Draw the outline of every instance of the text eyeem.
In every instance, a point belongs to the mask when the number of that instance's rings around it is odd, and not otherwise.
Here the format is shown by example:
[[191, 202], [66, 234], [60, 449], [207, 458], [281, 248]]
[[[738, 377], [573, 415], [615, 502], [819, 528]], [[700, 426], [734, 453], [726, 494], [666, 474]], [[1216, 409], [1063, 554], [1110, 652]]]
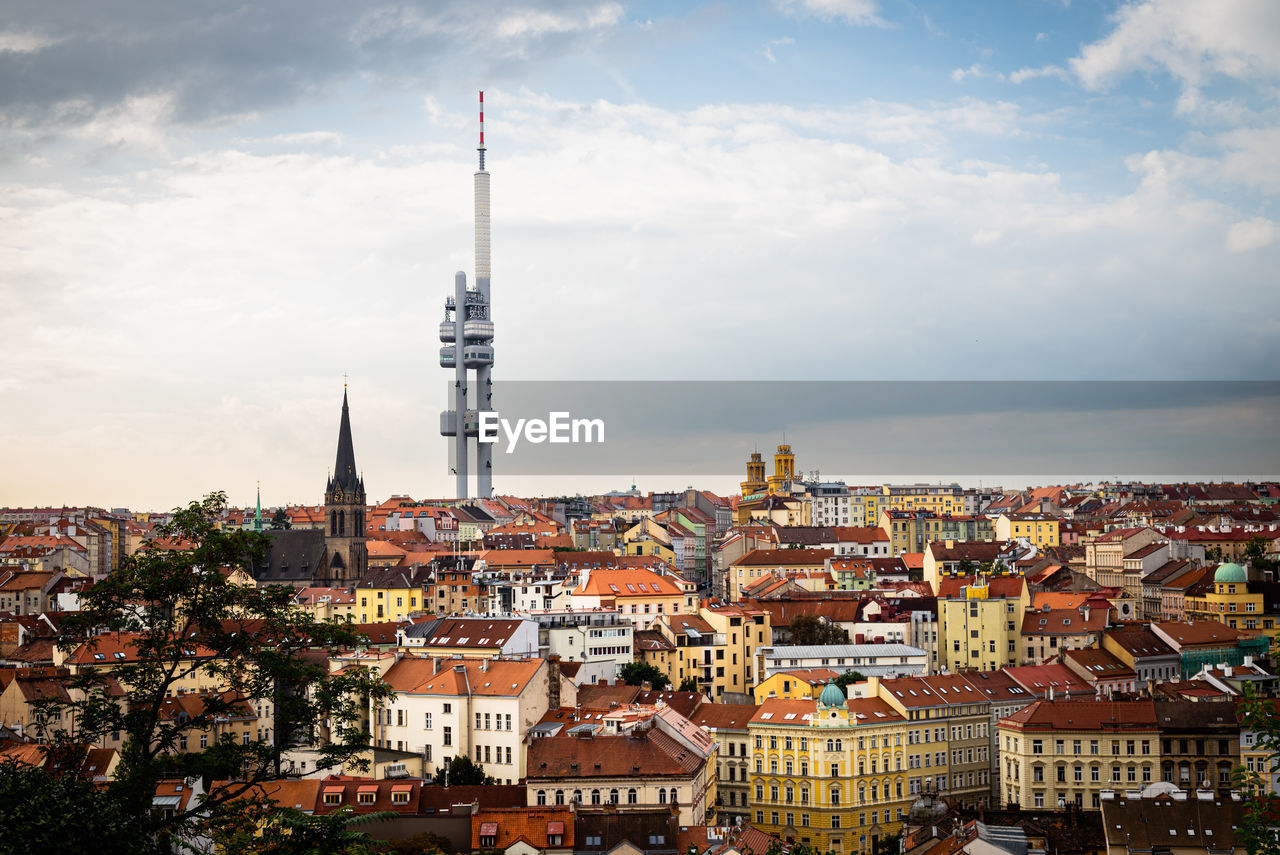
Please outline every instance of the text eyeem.
[[605, 427], [603, 419], [573, 418], [569, 412], [561, 411], [550, 412], [546, 420], [538, 418], [509, 420], [501, 417], [499, 411], [483, 411], [479, 413], [478, 440], [485, 443], [497, 443], [504, 435], [506, 440], [504, 452], [511, 455], [521, 440], [536, 444], [549, 443], [601, 443], [605, 441]]

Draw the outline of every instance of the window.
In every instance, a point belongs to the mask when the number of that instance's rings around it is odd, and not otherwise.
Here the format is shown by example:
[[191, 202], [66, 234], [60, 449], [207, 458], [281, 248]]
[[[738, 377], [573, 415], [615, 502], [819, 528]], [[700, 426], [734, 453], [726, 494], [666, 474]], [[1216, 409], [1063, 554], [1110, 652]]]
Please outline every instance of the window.
[[452, 746], [452, 728], [446, 725], [443, 729], [443, 737], [442, 744], [445, 746]]
[[424, 716], [424, 727], [427, 731], [432, 729], [432, 713], [426, 712]]
[[324, 795], [324, 804], [329, 805], [336, 805], [341, 803], [342, 799], [342, 794], [339, 792], [326, 792]]
[[357, 798], [358, 804], [365, 805], [373, 804], [375, 800], [376, 792], [359, 792]]
[[546, 790], [538, 790], [536, 794], [536, 804], [539, 806], [545, 806], [547, 802], [546, 801]]
[[636, 788], [629, 788], [627, 798], [627, 803], [631, 805], [637, 804], [638, 798], [638, 794]]

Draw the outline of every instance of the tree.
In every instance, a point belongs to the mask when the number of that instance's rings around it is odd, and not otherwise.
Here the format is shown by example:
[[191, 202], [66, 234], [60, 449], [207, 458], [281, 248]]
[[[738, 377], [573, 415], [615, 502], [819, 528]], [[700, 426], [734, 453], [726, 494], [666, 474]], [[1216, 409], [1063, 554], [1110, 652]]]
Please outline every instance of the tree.
[[1245, 797], [1245, 815], [1237, 831], [1237, 845], [1243, 845], [1251, 855], [1280, 855], [1280, 797], [1271, 792], [1270, 779], [1273, 768], [1280, 767], [1280, 718], [1276, 701], [1259, 699], [1251, 685], [1245, 686], [1245, 697], [1238, 707], [1241, 729], [1255, 732], [1255, 747], [1266, 752], [1266, 757], [1252, 769], [1238, 767], [1235, 771], [1235, 783]]
[[683, 679], [679, 686], [678, 691], [683, 692], [698, 692], [697, 679], [691, 676]]
[[[308, 814], [291, 807], [282, 807], [259, 794], [237, 801], [235, 811], [227, 811], [204, 819], [198, 826], [200, 833], [214, 844], [214, 851], [246, 855], [376, 855], [383, 850], [381, 841], [375, 841], [368, 833], [358, 830], [356, 826], [397, 817], [396, 813], [388, 811], [357, 815], [350, 807], [324, 814]], [[190, 847], [198, 852], [200, 847]]]
[[849, 684], [854, 683], [862, 682], [866, 680], [865, 676], [859, 672], [854, 670], [848, 670], [834, 680], [835, 684], [842, 689], [845, 689]]
[[620, 676], [626, 685], [639, 686], [648, 681], [654, 690], [661, 690], [670, 686], [670, 680], [666, 674], [650, 663], [635, 661], [623, 665], [620, 670]]
[[976, 567], [975, 563], [971, 559], [963, 558], [958, 563], [957, 570], [960, 575], [972, 575]]
[[476, 785], [492, 785], [497, 784], [497, 780], [485, 773], [482, 767], [475, 764], [467, 754], [453, 756], [447, 765], [437, 769], [434, 778], [434, 783], [438, 785], [447, 784], [451, 786]]
[[131, 853], [158, 853], [162, 851], [150, 827], [138, 816], [129, 812], [121, 801], [108, 792], [97, 788], [89, 781], [75, 774], [53, 774], [42, 768], [11, 762], [0, 763], [0, 829], [0, 855], [35, 852], [93, 852], [99, 855], [127, 855]]
[[383, 842], [380, 851], [389, 855], [442, 855], [454, 851], [454, 846], [449, 839], [433, 832], [427, 831], [405, 838]]
[[276, 511], [273, 516], [270, 525], [270, 530], [287, 530], [291, 528], [291, 521], [286, 511], [282, 508]]
[[848, 633], [839, 627], [824, 620], [815, 615], [805, 613], [792, 618], [790, 624], [791, 639], [790, 643], [794, 645], [817, 645], [840, 644], [848, 642]]
[[1260, 569], [1269, 569], [1274, 570], [1280, 562], [1266, 557], [1268, 551], [1271, 547], [1271, 541], [1260, 535], [1253, 535], [1244, 548], [1244, 556], [1253, 567]]
[[[45, 722], [74, 721], [71, 731], [47, 724], [41, 731], [52, 750], [68, 751], [103, 740], [109, 733], [122, 732], [121, 762], [107, 792], [130, 816], [143, 817], [154, 834], [183, 836], [200, 816], [209, 823], [240, 809], [239, 801], [262, 781], [279, 776], [282, 756], [292, 744], [313, 742], [327, 725], [320, 766], [346, 763], [359, 770], [371, 738], [361, 722], [370, 702], [382, 703], [395, 695], [372, 670], [358, 667], [331, 674], [323, 657], [298, 655], [307, 650], [353, 648], [360, 640], [345, 622], [319, 622], [290, 602], [294, 591], [286, 586], [259, 587], [233, 583], [228, 570], [251, 568], [264, 555], [269, 536], [254, 531], [222, 531], [218, 525], [226, 506], [225, 494], [215, 493], [182, 509], [116, 571], [81, 596], [81, 610], [65, 617], [59, 647], [92, 651], [106, 642], [125, 652], [122, 660], [106, 660], [110, 675], [86, 664], [69, 682], [70, 699], [51, 698], [38, 702]], [[153, 814], [152, 801], [158, 779], [191, 778], [233, 780], [211, 791], [205, 800], [168, 816]], [[237, 742], [229, 734], [215, 735], [218, 719], [247, 710], [262, 710], [270, 741]], [[200, 703], [175, 716], [166, 700], [195, 675], [222, 691], [200, 697]], [[211, 732], [216, 737], [205, 751], [187, 754], [182, 747]], [[117, 681], [125, 695], [118, 701], [108, 689]]]

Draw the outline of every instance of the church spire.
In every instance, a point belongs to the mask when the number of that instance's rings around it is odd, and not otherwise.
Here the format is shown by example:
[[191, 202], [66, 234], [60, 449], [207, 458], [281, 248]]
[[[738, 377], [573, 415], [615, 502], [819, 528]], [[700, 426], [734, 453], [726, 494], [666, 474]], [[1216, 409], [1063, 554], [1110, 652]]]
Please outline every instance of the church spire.
[[257, 500], [253, 527], [255, 532], [261, 532], [263, 529], [263, 524], [261, 507], [260, 488], [260, 480], [257, 486]]
[[362, 492], [363, 486], [355, 465], [353, 443], [350, 422], [347, 393], [345, 383], [335, 466], [330, 485], [330, 492], [336, 487], [347, 493]]

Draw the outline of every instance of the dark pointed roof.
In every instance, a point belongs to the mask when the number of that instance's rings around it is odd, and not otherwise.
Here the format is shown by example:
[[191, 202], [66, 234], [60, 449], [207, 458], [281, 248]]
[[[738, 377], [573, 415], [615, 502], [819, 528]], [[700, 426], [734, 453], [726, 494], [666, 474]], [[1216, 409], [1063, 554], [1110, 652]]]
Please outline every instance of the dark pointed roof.
[[344, 389], [340, 426], [334, 471], [329, 486], [330, 493], [337, 486], [347, 493], [363, 492], [363, 484], [355, 465], [354, 453], [349, 414], [349, 409], [346, 390]]

